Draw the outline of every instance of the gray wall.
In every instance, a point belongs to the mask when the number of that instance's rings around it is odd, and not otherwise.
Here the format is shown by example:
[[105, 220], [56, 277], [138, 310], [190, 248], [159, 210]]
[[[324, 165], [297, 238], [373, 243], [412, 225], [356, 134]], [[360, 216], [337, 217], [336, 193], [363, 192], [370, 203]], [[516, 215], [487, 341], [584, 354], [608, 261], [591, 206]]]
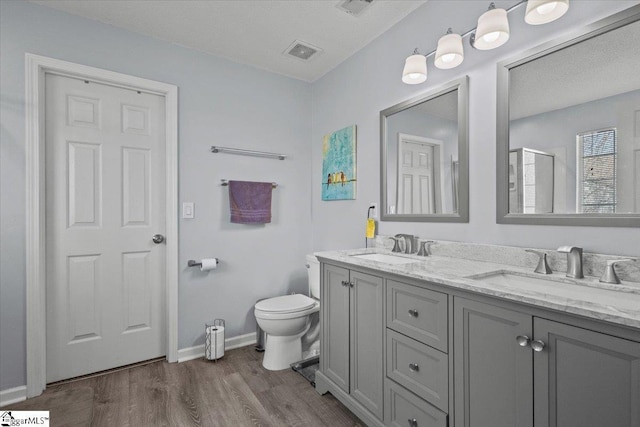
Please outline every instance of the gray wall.
[[[309, 171], [310, 167], [311, 89], [309, 84], [235, 63], [26, 2], [0, 1], [0, 37], [2, 56], [0, 63], [1, 106], [0, 221], [1, 240], [0, 271], [0, 391], [25, 384], [25, 232], [24, 53], [28, 52], [179, 85], [179, 180], [180, 201], [195, 201], [196, 219], [180, 220], [179, 348], [186, 348], [203, 343], [204, 322], [218, 317], [226, 319], [227, 338], [255, 331], [253, 305], [257, 299], [293, 291], [306, 291], [305, 254], [311, 251]], [[274, 191], [272, 223], [264, 226], [242, 226], [228, 223], [228, 189], [218, 184], [223, 179], [276, 181], [281, 185]], [[208, 148], [213, 144], [286, 153], [289, 157], [285, 161], [209, 153]], [[205, 274], [186, 268], [187, 259], [216, 256], [224, 261], [218, 270]]]
[[[496, 168], [496, 64], [518, 53], [601, 18], [636, 4], [636, 1], [572, 1], [569, 12], [559, 20], [543, 26], [529, 26], [523, 22], [524, 6], [510, 13], [511, 38], [506, 45], [492, 51], [471, 50], [465, 38], [465, 62], [454, 70], [440, 70], [434, 67], [432, 57], [428, 61], [428, 80], [424, 84], [412, 86], [401, 83], [401, 74], [405, 58], [417, 47], [424, 53], [434, 49], [438, 39], [449, 26], [461, 32], [474, 27], [478, 18], [486, 9], [488, 3], [476, 1], [431, 1], [427, 3], [318, 81], [313, 84], [312, 175], [313, 248], [317, 250], [361, 247], [367, 208], [371, 202], [379, 201], [379, 111], [465, 75], [470, 76], [470, 223], [463, 224], [379, 222], [379, 234], [388, 235], [404, 232], [416, 234], [424, 238], [554, 249], [563, 244], [574, 244], [585, 247], [585, 251], [639, 256], [640, 229], [626, 228], [602, 228], [505, 225], [496, 224], [495, 206]], [[358, 124], [357, 160], [358, 168], [358, 199], [354, 201], [324, 202], [320, 200], [322, 135], [351, 124]], [[496, 1], [498, 7], [508, 7], [516, 1]], [[343, 219], [339, 222], [331, 221], [338, 216]]]

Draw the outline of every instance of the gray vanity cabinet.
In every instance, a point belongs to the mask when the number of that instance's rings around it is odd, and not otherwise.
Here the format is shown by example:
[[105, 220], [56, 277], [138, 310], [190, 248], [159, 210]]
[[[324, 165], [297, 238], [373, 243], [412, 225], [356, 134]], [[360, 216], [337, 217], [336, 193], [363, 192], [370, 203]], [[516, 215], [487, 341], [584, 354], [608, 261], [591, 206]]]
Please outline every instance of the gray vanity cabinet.
[[454, 368], [457, 374], [455, 378], [455, 412], [456, 426], [490, 427], [533, 427], [533, 422], [533, 361], [531, 348], [517, 345], [515, 337], [521, 335], [532, 337], [532, 316], [491, 305], [456, 297], [454, 301]]
[[534, 328], [535, 338], [545, 343], [543, 351], [533, 353], [534, 373], [534, 427], [559, 427], [572, 425], [584, 427], [614, 426], [619, 427], [640, 427], [640, 343], [601, 333], [539, 318], [534, 318]]
[[349, 394], [349, 347], [350, 289], [343, 284], [349, 281], [349, 270], [331, 265], [324, 265], [324, 285], [321, 297], [323, 314], [323, 338], [321, 353], [324, 374], [340, 388]]
[[[380, 421], [383, 416], [383, 381], [384, 377], [383, 356], [383, 279], [379, 277], [324, 263], [323, 272], [323, 291], [322, 295], [323, 325], [320, 372], [326, 376], [333, 384], [346, 393]], [[334, 391], [328, 386], [327, 391]]]
[[506, 309], [498, 306], [456, 297], [454, 303], [455, 403], [456, 425], [473, 427], [504, 426], [560, 427], [564, 426], [599, 427], [603, 426], [636, 427], [640, 425], [640, 343]]

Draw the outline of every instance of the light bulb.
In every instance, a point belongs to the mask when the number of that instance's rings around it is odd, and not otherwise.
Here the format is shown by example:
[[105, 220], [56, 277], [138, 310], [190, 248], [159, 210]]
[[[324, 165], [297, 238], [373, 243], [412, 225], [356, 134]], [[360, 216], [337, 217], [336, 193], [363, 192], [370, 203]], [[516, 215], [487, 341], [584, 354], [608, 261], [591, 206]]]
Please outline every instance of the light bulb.
[[541, 15], [545, 15], [552, 12], [557, 6], [559, 4], [556, 2], [549, 2], [551, 3], [544, 4], [540, 6], [537, 8], [537, 12]]
[[500, 32], [495, 31], [497, 32], [492, 32], [487, 34], [482, 37], [485, 42], [490, 43], [495, 42], [499, 37], [500, 36]]
[[461, 36], [459, 34], [453, 33], [450, 28], [447, 33], [438, 40], [435, 59], [434, 60], [434, 64], [437, 68], [444, 69], [450, 69], [458, 66], [464, 61], [464, 53]]
[[427, 77], [427, 71], [426, 56], [418, 54], [416, 49], [416, 51], [414, 54], [408, 57], [405, 62], [405, 66], [403, 70], [402, 81], [407, 84], [418, 84], [426, 81]]
[[527, 0], [527, 6], [525, 14], [525, 22], [532, 25], [539, 25], [548, 23], [554, 21], [564, 15], [567, 11], [569, 7], [569, 0]]
[[473, 45], [476, 49], [483, 50], [488, 50], [496, 48], [507, 42], [509, 38], [509, 24], [506, 9], [497, 9], [492, 7], [486, 12], [480, 16], [474, 39]]
[[455, 58], [456, 55], [452, 53], [453, 54], [446, 54], [442, 56], [442, 62], [447, 63], [448, 63], [452, 62]]

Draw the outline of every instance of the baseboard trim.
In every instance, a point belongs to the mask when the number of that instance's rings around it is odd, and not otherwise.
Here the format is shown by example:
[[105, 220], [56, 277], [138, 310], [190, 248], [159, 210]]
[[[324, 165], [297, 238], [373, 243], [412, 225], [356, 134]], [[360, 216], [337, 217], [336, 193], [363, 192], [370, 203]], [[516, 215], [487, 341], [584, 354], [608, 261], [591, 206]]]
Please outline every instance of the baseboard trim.
[[0, 391], [0, 407], [3, 407], [26, 400], [27, 394], [26, 385]]
[[[255, 344], [256, 342], [256, 333], [248, 333], [250, 334], [241, 335], [225, 339], [225, 351]], [[178, 361], [179, 363], [199, 358], [204, 357], [204, 344], [196, 346], [190, 347], [178, 350]]]

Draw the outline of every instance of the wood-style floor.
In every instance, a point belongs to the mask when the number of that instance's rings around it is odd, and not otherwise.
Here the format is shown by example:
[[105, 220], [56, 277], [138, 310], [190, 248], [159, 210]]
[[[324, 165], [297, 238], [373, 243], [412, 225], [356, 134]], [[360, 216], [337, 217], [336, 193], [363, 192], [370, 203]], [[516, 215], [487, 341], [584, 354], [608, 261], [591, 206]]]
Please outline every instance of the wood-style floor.
[[11, 410], [50, 410], [51, 426], [107, 426], [111, 427], [172, 426], [364, 426], [362, 422], [330, 394], [320, 396], [302, 376], [291, 370], [273, 372], [264, 369], [261, 364], [262, 355], [249, 346], [225, 352], [225, 357], [215, 363], [201, 359], [171, 364], [160, 361], [69, 383], [50, 386], [42, 395], [10, 406]]

